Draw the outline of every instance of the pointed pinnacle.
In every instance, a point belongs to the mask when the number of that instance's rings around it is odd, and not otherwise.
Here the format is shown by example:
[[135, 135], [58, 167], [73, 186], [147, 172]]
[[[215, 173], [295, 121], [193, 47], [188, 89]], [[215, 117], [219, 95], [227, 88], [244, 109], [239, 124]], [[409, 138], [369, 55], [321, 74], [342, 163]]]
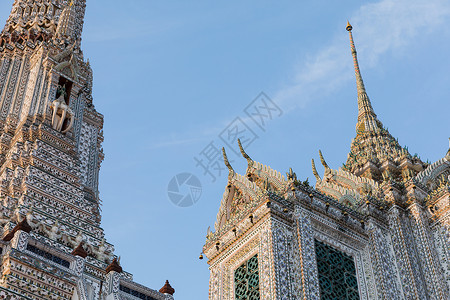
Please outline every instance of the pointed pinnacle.
[[348, 20], [347, 19], [347, 24], [346, 29], [347, 31], [351, 31], [352, 29], [352, 27]]
[[350, 44], [354, 65], [354, 69], [355, 73], [357, 89], [358, 101], [358, 116], [356, 129], [358, 133], [362, 131], [373, 131], [380, 127], [379, 126], [377, 121], [377, 117], [372, 107], [372, 105], [366, 91], [360, 70], [358, 61], [356, 48], [354, 42], [352, 32], [352, 27], [348, 21], [346, 29], [349, 31]]

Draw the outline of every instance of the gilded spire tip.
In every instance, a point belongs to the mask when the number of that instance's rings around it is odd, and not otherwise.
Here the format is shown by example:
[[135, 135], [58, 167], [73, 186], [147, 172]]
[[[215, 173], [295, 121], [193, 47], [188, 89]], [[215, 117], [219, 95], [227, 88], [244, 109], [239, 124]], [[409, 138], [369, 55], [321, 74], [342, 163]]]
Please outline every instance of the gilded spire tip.
[[376, 130], [379, 126], [377, 119], [368, 96], [366, 92], [363, 80], [361, 74], [358, 61], [356, 48], [353, 40], [352, 27], [348, 21], [346, 29], [349, 33], [351, 51], [353, 57], [354, 67], [356, 79], [358, 98], [358, 119], [356, 128], [357, 132], [367, 131], [371, 131]]
[[352, 30], [352, 26], [349, 22], [348, 20], [347, 23], [346, 29], [347, 31], [351, 31]]

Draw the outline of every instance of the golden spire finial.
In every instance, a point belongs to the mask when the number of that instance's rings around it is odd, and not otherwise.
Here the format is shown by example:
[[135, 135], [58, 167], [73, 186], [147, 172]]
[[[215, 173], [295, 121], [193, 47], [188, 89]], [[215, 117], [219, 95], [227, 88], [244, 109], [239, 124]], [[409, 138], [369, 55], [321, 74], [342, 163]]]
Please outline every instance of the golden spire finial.
[[356, 132], [365, 131], [371, 131], [376, 130], [379, 126], [376, 115], [373, 109], [370, 101], [365, 89], [364, 83], [361, 74], [357, 57], [357, 53], [353, 38], [352, 31], [352, 27], [348, 21], [346, 29], [349, 33], [351, 51], [353, 57], [354, 67], [356, 79], [358, 100], [358, 119], [356, 127]]
[[348, 20], [347, 19], [347, 24], [346, 29], [347, 31], [351, 31], [352, 29], [352, 27]]

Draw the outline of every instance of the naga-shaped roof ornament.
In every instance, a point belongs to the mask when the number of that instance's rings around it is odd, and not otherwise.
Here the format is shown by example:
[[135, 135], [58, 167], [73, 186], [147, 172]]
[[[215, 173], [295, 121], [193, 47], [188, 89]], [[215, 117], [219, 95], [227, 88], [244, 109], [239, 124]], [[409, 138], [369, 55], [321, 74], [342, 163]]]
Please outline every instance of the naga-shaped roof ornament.
[[322, 154], [321, 150], [319, 150], [319, 154], [322, 165], [325, 167], [325, 175], [329, 175], [327, 174], [331, 173], [331, 169], [330, 168], [326, 162]]
[[311, 162], [312, 166], [312, 170], [315, 177], [317, 181], [321, 181], [322, 180], [320, 176], [317, 171], [314, 159], [312, 159]]
[[222, 152], [224, 160], [225, 165], [226, 165], [229, 170], [229, 177], [232, 177], [235, 173], [235, 172], [231, 165], [229, 161], [224, 147], [222, 147]]
[[241, 142], [239, 138], [238, 141], [238, 143], [240, 150], [241, 153], [244, 158], [247, 159], [248, 163], [248, 165], [254, 164], [253, 163], [253, 161], [246, 152], [245, 152]]

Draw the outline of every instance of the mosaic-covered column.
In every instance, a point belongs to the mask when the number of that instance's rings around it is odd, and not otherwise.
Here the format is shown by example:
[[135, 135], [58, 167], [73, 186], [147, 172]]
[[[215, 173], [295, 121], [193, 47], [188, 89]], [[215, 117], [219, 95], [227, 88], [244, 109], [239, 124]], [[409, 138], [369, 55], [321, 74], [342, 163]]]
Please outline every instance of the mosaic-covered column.
[[428, 226], [428, 222], [425, 218], [425, 212], [419, 204], [413, 203], [408, 208], [409, 211], [412, 218], [411, 221], [415, 226], [411, 226], [417, 246], [417, 250], [423, 255], [419, 256], [424, 276], [427, 289], [431, 299], [449, 299], [449, 293], [442, 274], [442, 269], [438, 262], [436, 249], [430, 239], [430, 230]]
[[373, 218], [369, 218], [368, 223], [367, 230], [369, 237], [370, 254], [377, 283], [377, 290], [378, 298], [381, 299], [392, 300], [403, 299], [401, 289], [398, 282], [396, 263], [391, 252], [391, 244], [389, 240], [389, 237], [385, 229]]
[[295, 208], [296, 235], [298, 250], [299, 265], [300, 271], [300, 284], [301, 290], [299, 295], [299, 299], [308, 299], [320, 300], [320, 294], [314, 246], [314, 236], [310, 218], [306, 212], [300, 207]]
[[408, 299], [427, 299], [425, 285], [424, 287], [423, 276], [418, 259], [418, 257], [409, 224], [409, 220], [406, 218], [404, 210], [397, 206], [393, 206], [389, 212], [389, 225], [391, 230], [391, 234], [393, 242], [393, 247], [398, 267], [398, 269], [404, 295]]

